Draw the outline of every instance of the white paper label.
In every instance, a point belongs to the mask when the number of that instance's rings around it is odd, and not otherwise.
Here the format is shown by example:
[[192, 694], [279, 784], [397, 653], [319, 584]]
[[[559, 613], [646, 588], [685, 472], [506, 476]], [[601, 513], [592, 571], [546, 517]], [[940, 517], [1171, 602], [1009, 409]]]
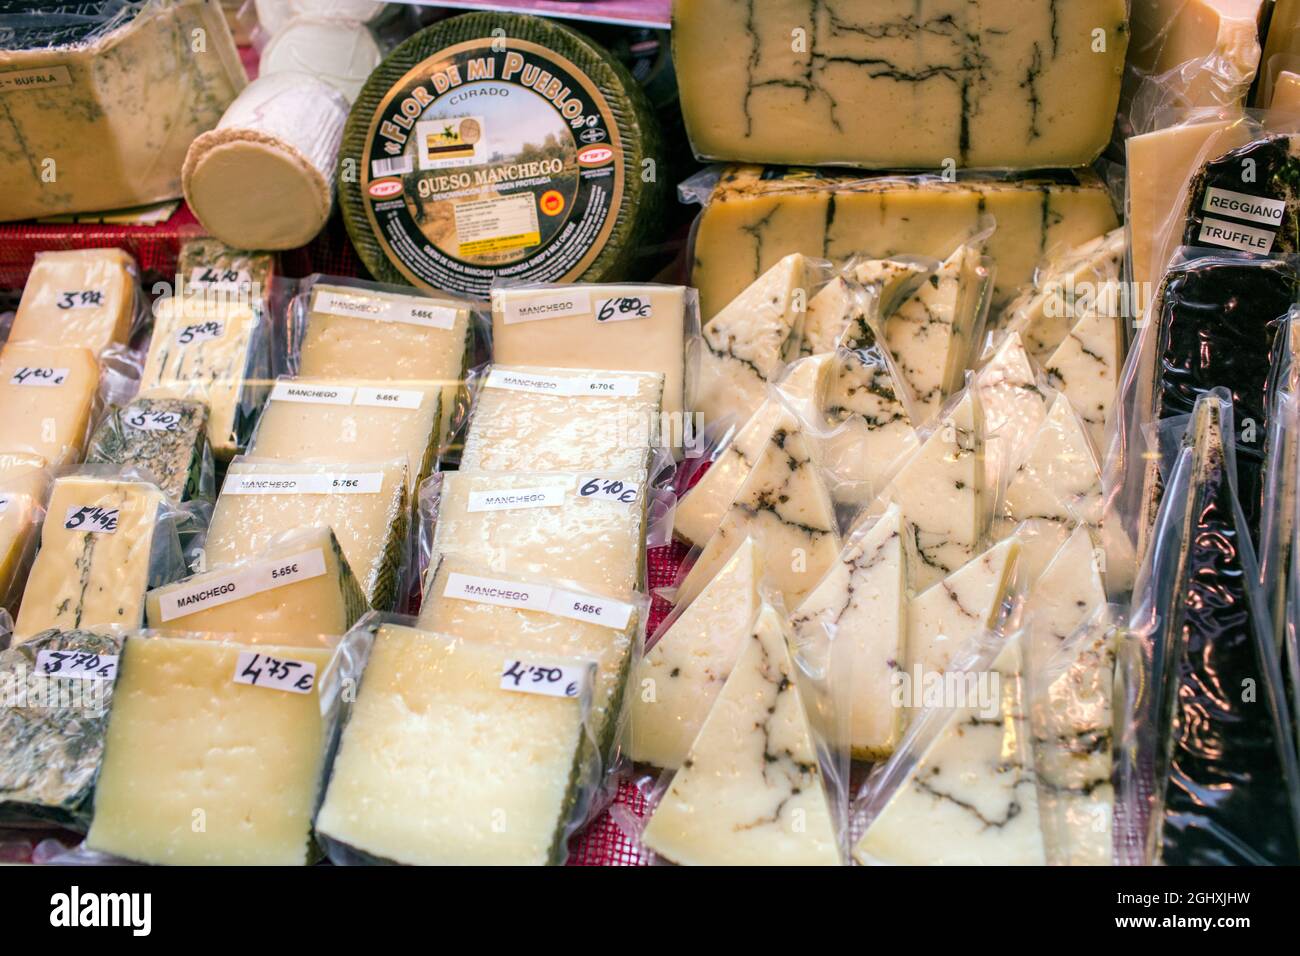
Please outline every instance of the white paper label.
[[179, 426], [183, 417], [177, 412], [150, 410], [139, 410], [122, 418], [127, 427], [142, 431], [175, 431]]
[[594, 623], [616, 629], [626, 628], [634, 609], [631, 605], [615, 600], [534, 583], [500, 580], [455, 573], [450, 573], [443, 593], [445, 597], [480, 603], [545, 612], [560, 617]]
[[113, 534], [117, 531], [120, 509], [106, 509], [95, 506], [72, 506], [67, 509], [64, 522], [64, 529], [72, 531]]
[[292, 381], [278, 381], [273, 388], [270, 397], [271, 401], [282, 401], [307, 404], [352, 405], [355, 394], [355, 388], [342, 386], [300, 384]]
[[209, 579], [203, 583], [175, 590], [163, 596], [160, 601], [161, 619], [166, 622], [294, 583], [319, 577], [327, 573], [323, 551], [318, 548], [236, 571], [217, 579]]
[[10, 380], [10, 385], [27, 386], [54, 387], [61, 386], [66, 380], [69, 374], [69, 368], [31, 367], [22, 366], [16, 369], [12, 374]]
[[105, 293], [101, 290], [68, 290], [56, 292], [56, 307], [61, 310], [93, 309], [102, 307], [105, 303]]
[[537, 508], [561, 507], [565, 501], [567, 489], [561, 486], [520, 488], [470, 492], [467, 510], [472, 513]]
[[592, 669], [592, 666], [550, 665], [542, 662], [507, 659], [504, 663], [499, 687], [503, 690], [564, 698], [576, 698], [582, 694]]
[[1276, 237], [1275, 233], [1253, 227], [1210, 218], [1206, 218], [1203, 223], [1199, 238], [1201, 244], [1237, 249], [1242, 251], [1259, 254], [1266, 254], [1270, 252]]
[[599, 323], [608, 323], [624, 321], [649, 319], [653, 318], [653, 308], [651, 300], [648, 296], [627, 296], [607, 298], [597, 301], [596, 318]]
[[119, 655], [104, 655], [69, 649], [67, 650], [42, 650], [37, 652], [36, 669], [41, 675], [84, 679], [113, 681], [117, 675]]
[[487, 387], [537, 394], [548, 394], [569, 397], [598, 396], [635, 397], [637, 393], [637, 382], [633, 379], [617, 379], [590, 377], [564, 378], [553, 376], [531, 374], [494, 368], [490, 371], [486, 383]]
[[314, 293], [312, 311], [327, 314], [379, 321], [395, 322], [439, 329], [452, 329], [461, 309], [416, 297], [375, 297], [358, 294], [353, 295], [321, 290]]
[[406, 390], [386, 388], [360, 387], [356, 389], [354, 402], [355, 406], [386, 407], [413, 410], [419, 409], [424, 399], [424, 393], [417, 390]]
[[212, 288], [225, 289], [233, 291], [250, 288], [252, 284], [251, 274], [246, 270], [208, 266], [192, 268], [189, 280], [190, 285]]
[[383, 473], [361, 473], [357, 474], [281, 474], [269, 475], [247, 474], [230, 474], [222, 488], [222, 494], [368, 494], [377, 493], [382, 489]]
[[254, 652], [246, 651], [239, 654], [233, 678], [236, 683], [246, 684], [258, 687], [304, 694], [312, 693], [316, 675], [316, 664]]
[[615, 502], [625, 505], [631, 505], [637, 502], [640, 496], [640, 486], [633, 482], [625, 482], [619, 479], [596, 475], [584, 475], [579, 479], [578, 494], [580, 498], [594, 499]]
[[1232, 191], [1212, 187], [1207, 190], [1203, 210], [1216, 214], [1277, 227], [1282, 224], [1287, 205], [1285, 201], [1253, 196]]
[[582, 290], [509, 295], [497, 295], [505, 325], [510, 325], [543, 320], [592, 315], [591, 294]]
[[176, 335], [176, 343], [183, 346], [199, 342], [214, 340], [223, 337], [225, 333], [225, 322], [217, 320], [204, 321], [206, 322], [188, 324], [180, 328]]

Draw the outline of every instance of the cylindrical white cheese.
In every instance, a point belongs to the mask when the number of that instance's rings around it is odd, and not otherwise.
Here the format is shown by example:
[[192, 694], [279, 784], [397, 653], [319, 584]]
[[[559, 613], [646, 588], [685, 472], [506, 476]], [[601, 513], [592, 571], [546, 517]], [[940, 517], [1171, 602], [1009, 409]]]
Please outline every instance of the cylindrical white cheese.
[[259, 24], [268, 35], [273, 36], [279, 33], [296, 15], [308, 14], [317, 18], [372, 22], [389, 6], [380, 0], [255, 0], [255, 7]]
[[373, 36], [365, 25], [357, 22], [313, 17], [295, 17], [277, 32], [262, 52], [259, 69], [261, 77], [290, 71], [309, 74], [329, 83], [345, 95], [350, 103], [354, 101], [362, 86], [383, 56]]
[[308, 75], [288, 72], [260, 77], [240, 95], [223, 116], [217, 128], [197, 138], [189, 149], [183, 169], [184, 195], [195, 214], [213, 236], [233, 247], [272, 250], [295, 248], [311, 240], [324, 226], [331, 208], [340, 139], [349, 108], [346, 98], [330, 84]]

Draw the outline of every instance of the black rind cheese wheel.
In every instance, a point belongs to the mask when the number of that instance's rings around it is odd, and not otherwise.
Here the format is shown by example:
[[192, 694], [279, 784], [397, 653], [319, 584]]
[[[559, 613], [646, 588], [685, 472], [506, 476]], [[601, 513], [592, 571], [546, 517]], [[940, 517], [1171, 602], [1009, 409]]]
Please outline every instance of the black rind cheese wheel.
[[631, 261], [661, 220], [666, 194], [659, 128], [650, 104], [632, 76], [613, 56], [573, 29], [532, 16], [481, 12], [441, 21], [401, 43], [372, 73], [351, 110], [340, 149], [339, 200], [350, 237], [364, 263], [377, 279], [485, 298], [495, 280], [567, 282], [628, 280]]

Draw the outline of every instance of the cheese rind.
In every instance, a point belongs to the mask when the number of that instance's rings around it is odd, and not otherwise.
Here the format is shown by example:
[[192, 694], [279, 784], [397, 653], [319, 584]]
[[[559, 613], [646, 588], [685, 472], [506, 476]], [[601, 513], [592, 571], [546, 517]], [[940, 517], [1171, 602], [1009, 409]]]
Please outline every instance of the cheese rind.
[[135, 319], [137, 266], [130, 254], [119, 248], [96, 249], [38, 253], [28, 278], [7, 341], [56, 346], [86, 348], [97, 355], [110, 345], [126, 345]]
[[[331, 687], [338, 677], [331, 665], [337, 638], [305, 638], [277, 641], [245, 635], [237, 643], [219, 635], [132, 636], [127, 639], [112, 708], [87, 844], [93, 850], [145, 863], [179, 865], [303, 865], [313, 860], [311, 822], [323, 776], [333, 720], [322, 701], [322, 687]], [[259, 654], [315, 667], [310, 691], [302, 693], [235, 680], [249, 666], [243, 654]]]
[[560, 862], [564, 854], [564, 839], [578, 795], [587, 700], [507, 690], [502, 685], [503, 668], [511, 661], [542, 666], [590, 666], [588, 661], [527, 653], [511, 645], [507, 632], [502, 643], [481, 642], [390, 624], [379, 626], [316, 823], [335, 862], [354, 862], [357, 857], [420, 865], [534, 865]]
[[203, 402], [161, 398], [136, 398], [125, 406], [112, 409], [99, 424], [87, 445], [86, 462], [139, 468], [150, 476], [170, 499], [177, 502], [198, 498], [210, 499], [215, 496], [214, 466], [207, 435], [208, 409]]
[[83, 452], [99, 384], [99, 367], [93, 353], [84, 348], [13, 344], [0, 350], [0, 406], [5, 412], [0, 418], [0, 452], [35, 454], [52, 464], [68, 464], [79, 461]]

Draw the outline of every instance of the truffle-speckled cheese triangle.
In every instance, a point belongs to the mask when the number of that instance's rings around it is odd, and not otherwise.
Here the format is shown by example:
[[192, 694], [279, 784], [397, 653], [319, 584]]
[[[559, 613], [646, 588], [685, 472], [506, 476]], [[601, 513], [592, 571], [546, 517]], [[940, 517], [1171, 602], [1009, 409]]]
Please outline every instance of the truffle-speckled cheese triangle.
[[1099, 550], [1088, 526], [1077, 526], [1032, 585], [1026, 608], [1027, 628], [1035, 641], [1034, 650], [1037, 654], [1042, 648], [1055, 649], [1106, 604], [1107, 595], [1101, 566], [1098, 560]]
[[1046, 362], [1045, 369], [1050, 384], [1068, 397], [1077, 413], [1083, 418], [1095, 448], [1103, 451], [1105, 428], [1117, 398], [1118, 378], [1123, 360], [1121, 332], [1118, 319], [1099, 310], [1093, 310], [1082, 317]]
[[1023, 455], [1047, 414], [1047, 398], [1039, 383], [1035, 367], [1017, 333], [1011, 332], [1006, 335], [986, 364], [975, 374], [973, 387], [983, 412], [985, 442], [984, 449], [988, 487], [1004, 487], [1011, 477], [1010, 471]]
[[632, 685], [629, 756], [634, 760], [673, 770], [679, 767], [744, 647], [760, 603], [761, 556], [752, 539], [745, 540], [716, 576], [652, 646], [638, 666]]
[[807, 713], [801, 698], [785, 625], [777, 611], [766, 605], [759, 613], [742, 652], [683, 763], [651, 817], [644, 834], [644, 844], [671, 861], [685, 865], [838, 865], [840, 860], [826, 792]]

